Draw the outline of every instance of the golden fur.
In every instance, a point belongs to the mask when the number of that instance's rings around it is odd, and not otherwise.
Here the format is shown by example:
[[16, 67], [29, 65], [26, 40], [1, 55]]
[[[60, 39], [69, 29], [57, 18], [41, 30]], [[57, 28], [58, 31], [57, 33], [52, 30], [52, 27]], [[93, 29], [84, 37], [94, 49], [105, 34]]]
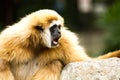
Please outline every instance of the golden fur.
[[[32, 13], [23, 18], [17, 23], [11, 26], [10, 26], [1, 32], [0, 39], [0, 80], [59, 80], [59, 78], [62, 68], [67, 64], [71, 62], [82, 61], [92, 59], [88, 57], [84, 51], [84, 49], [79, 45], [78, 40], [75, 34], [64, 27], [61, 27], [61, 33], [62, 35], [60, 39], [59, 40], [59, 46], [53, 48], [48, 45], [49, 43], [49, 34], [44, 32], [45, 33], [36, 30], [35, 27], [36, 25], [42, 26], [43, 29], [48, 30], [52, 21], [57, 20], [61, 21], [61, 25], [64, 26], [64, 21], [62, 17], [57, 13], [55, 11], [51, 10], [43, 9], [45, 10], [40, 10]], [[120, 51], [118, 52], [119, 54], [120, 52]], [[108, 55], [107, 59], [109, 57]]]

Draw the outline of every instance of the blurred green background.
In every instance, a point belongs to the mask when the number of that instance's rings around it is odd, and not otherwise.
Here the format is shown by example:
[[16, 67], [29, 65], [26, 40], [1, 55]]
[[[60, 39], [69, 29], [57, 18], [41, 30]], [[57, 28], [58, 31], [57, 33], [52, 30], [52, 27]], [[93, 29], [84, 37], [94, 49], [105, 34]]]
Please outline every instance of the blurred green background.
[[60, 15], [64, 17], [65, 21], [65, 25], [72, 31], [76, 33], [80, 39], [80, 45], [82, 45], [85, 49], [88, 54], [89, 55], [93, 57], [112, 51], [120, 49], [120, 36], [119, 38], [120, 32], [120, 1], [118, 0], [0, 0], [0, 30], [4, 29], [7, 25], [11, 25], [14, 23], [19, 21], [20, 19], [21, 18], [28, 14], [37, 10], [44, 9], [52, 9], [57, 11]]

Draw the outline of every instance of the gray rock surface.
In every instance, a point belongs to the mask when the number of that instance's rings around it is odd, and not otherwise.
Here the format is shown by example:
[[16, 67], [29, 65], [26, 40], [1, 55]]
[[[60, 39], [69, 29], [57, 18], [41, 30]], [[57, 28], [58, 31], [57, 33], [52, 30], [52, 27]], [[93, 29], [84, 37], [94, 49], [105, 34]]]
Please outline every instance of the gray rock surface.
[[97, 60], [93, 60], [81, 62], [76, 62], [68, 64], [63, 70], [61, 75], [61, 79], [59, 80], [120, 80], [120, 58], [108, 58], [110, 59]]

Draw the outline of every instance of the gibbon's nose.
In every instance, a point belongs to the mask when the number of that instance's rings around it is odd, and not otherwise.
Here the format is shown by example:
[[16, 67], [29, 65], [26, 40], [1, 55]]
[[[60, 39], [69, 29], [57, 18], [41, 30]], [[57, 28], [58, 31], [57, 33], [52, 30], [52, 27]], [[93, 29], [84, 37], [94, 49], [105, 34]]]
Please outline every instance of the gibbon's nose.
[[59, 30], [58, 32], [58, 36], [60, 39], [61, 36], [61, 32]]

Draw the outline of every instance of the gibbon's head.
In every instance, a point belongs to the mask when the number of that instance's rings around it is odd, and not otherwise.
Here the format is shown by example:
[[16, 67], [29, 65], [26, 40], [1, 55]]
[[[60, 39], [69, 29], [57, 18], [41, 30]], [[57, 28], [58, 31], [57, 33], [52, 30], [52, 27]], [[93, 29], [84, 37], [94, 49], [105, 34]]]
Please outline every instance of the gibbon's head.
[[10, 34], [8, 33], [18, 36], [18, 37], [16, 41], [22, 45], [27, 46], [27, 45], [30, 46], [38, 46], [36, 47], [40, 46], [44, 47], [53, 48], [59, 45], [59, 40], [61, 36], [61, 28], [63, 25], [64, 21], [62, 17], [56, 12], [54, 10], [42, 9], [44, 10], [40, 10], [32, 13], [23, 18], [17, 23], [13, 25], [8, 28], [7, 34]]
[[27, 23], [24, 27], [26, 27], [30, 33], [32, 38], [30, 38], [30, 41], [33, 40], [33, 44], [45, 46], [44, 47], [52, 48], [55, 47], [59, 45], [59, 40], [61, 36], [61, 28], [63, 25], [64, 20], [63, 19], [58, 13], [52, 10], [44, 9], [42, 10], [41, 10], [34, 12], [33, 13], [29, 15], [22, 19], [24, 20], [20, 21], [23, 22], [24, 25], [24, 22]]

